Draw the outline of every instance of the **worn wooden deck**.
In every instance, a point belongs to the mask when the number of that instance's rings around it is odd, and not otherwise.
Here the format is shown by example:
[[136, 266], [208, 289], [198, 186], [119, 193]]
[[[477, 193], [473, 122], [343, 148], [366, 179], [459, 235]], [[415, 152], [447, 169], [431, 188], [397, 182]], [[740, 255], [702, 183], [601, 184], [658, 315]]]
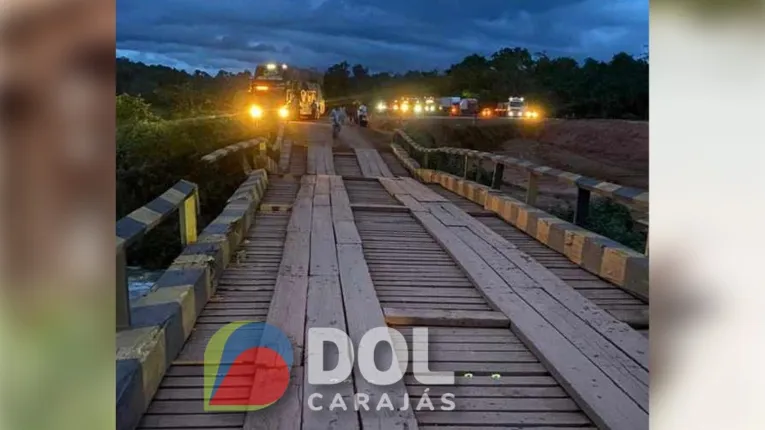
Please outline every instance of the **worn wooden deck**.
[[[272, 177], [260, 210], [246, 240], [222, 276], [215, 297], [206, 305], [181, 353], [172, 364], [138, 428], [145, 429], [480, 429], [648, 429], [648, 372], [647, 303], [598, 278], [473, 203], [435, 185], [426, 186], [409, 177], [393, 155], [362, 146], [333, 153], [330, 133], [318, 125], [291, 135], [288, 174]], [[257, 412], [205, 413], [203, 407], [203, 358], [208, 339], [224, 324], [243, 320], [268, 321], [290, 337], [295, 351], [291, 385], [278, 403]], [[413, 326], [430, 327], [430, 371], [451, 370], [457, 375], [454, 386], [423, 386], [408, 373], [401, 383], [383, 387], [370, 384], [355, 370], [349, 383], [329, 389], [312, 386], [304, 379], [304, 336], [310, 327], [334, 327], [345, 331], [356, 344], [368, 329], [387, 325], [398, 329], [410, 343]], [[404, 411], [353, 411], [352, 395], [364, 392], [374, 398], [386, 392], [397, 406], [407, 393], [412, 406]], [[312, 392], [332, 392], [348, 398], [349, 410], [324, 411], [310, 411], [306, 401]], [[443, 393], [454, 393], [455, 410], [442, 411], [438, 400]], [[426, 388], [436, 410], [415, 408]], [[248, 395], [252, 374], [239, 374], [243, 398]]]

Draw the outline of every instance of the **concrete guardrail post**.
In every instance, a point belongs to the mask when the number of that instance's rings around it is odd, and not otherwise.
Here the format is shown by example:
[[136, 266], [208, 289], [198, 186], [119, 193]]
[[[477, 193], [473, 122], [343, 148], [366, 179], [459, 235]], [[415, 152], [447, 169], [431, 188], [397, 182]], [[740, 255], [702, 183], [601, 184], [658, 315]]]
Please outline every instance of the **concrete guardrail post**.
[[526, 204], [535, 205], [538, 193], [538, 176], [532, 171], [528, 171], [528, 185], [526, 197]]
[[501, 163], [495, 162], [493, 175], [492, 179], [491, 188], [498, 190], [501, 188], [503, 175], [504, 175], [504, 170], [505, 166]]
[[588, 190], [582, 188], [578, 188], [576, 210], [574, 216], [574, 224], [580, 226], [584, 226], [587, 220], [589, 212], [589, 207], [591, 192]]

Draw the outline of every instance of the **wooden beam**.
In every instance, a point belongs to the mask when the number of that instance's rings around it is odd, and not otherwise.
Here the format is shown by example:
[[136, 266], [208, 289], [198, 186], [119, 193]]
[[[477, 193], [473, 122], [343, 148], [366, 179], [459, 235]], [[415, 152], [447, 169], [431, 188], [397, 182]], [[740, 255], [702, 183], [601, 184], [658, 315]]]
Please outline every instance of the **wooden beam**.
[[275, 430], [302, 430], [302, 425], [301, 414], [303, 402], [302, 388], [304, 375], [303, 367], [293, 367], [290, 378], [290, 382], [283, 396], [274, 404], [262, 410], [246, 413], [243, 430], [258, 430], [262, 429]]
[[475, 311], [424, 309], [385, 308], [384, 311], [386, 322], [390, 325], [410, 325], [433, 326], [464, 327], [493, 328], [508, 328], [510, 324], [509, 319], [503, 314], [499, 312], [489, 311]]
[[[328, 429], [347, 430], [354, 430], [359, 428], [358, 413], [351, 407], [344, 411], [342, 408], [329, 409], [332, 400], [336, 394], [340, 394], [346, 401], [353, 396], [354, 385], [352, 376], [347, 380], [335, 385], [313, 385], [308, 383], [308, 374], [311, 364], [310, 355], [317, 354], [323, 354], [325, 366], [332, 369], [337, 363], [339, 358], [337, 349], [328, 347], [327, 352], [307, 350], [305, 364], [306, 373], [303, 383], [303, 397], [305, 401], [302, 408], [302, 425], [301, 430], [323, 430]], [[347, 334], [346, 318], [343, 306], [340, 282], [338, 276], [319, 276], [310, 276], [309, 282], [306, 324], [306, 334], [313, 328], [335, 328]], [[321, 411], [311, 410], [309, 402], [322, 407]], [[310, 400], [312, 395], [320, 395], [321, 397]]]

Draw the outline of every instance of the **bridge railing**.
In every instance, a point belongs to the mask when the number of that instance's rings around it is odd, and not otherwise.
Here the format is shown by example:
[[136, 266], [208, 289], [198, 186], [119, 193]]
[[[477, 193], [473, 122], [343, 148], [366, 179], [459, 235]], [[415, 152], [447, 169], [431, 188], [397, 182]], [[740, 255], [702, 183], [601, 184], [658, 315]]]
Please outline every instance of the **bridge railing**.
[[201, 158], [202, 161], [210, 164], [214, 164], [224, 157], [238, 153], [241, 165], [244, 172], [248, 174], [253, 170], [259, 168], [263, 168], [269, 173], [274, 174], [278, 173], [284, 138], [284, 127], [280, 126], [277, 131], [273, 143], [269, 146], [269, 139], [264, 137], [257, 138], [233, 144], [210, 153]]
[[[528, 185], [525, 198], [525, 203], [534, 206], [538, 195], [540, 177], [552, 178], [577, 188], [577, 196], [574, 217], [574, 224], [581, 226], [585, 225], [588, 215], [592, 193], [611, 199], [641, 213], [648, 213], [649, 192], [644, 190], [620, 185], [546, 166], [539, 165], [513, 157], [461, 148], [443, 147], [430, 148], [422, 146], [416, 142], [401, 129], [395, 129], [394, 134], [394, 142], [408, 146], [410, 150], [417, 154], [424, 168], [432, 168], [434, 155], [441, 154], [456, 160], [461, 160], [463, 178], [468, 179], [473, 166], [480, 167], [483, 162], [491, 162], [494, 166], [491, 179], [491, 188], [499, 190], [502, 184], [505, 167], [518, 168], [527, 174]], [[642, 219], [637, 222], [647, 228], [648, 221]], [[476, 175], [480, 175], [481, 169], [477, 168]], [[481, 182], [479, 177], [475, 177], [476, 182]]]
[[197, 185], [185, 180], [181, 180], [165, 192], [147, 204], [135, 210], [118, 221], [116, 227], [116, 322], [118, 330], [130, 327], [131, 322], [130, 301], [126, 269], [127, 264], [126, 255], [127, 248], [138, 241], [177, 211], [179, 211], [180, 227], [180, 241], [184, 246], [197, 242], [197, 218], [199, 214], [199, 191]]

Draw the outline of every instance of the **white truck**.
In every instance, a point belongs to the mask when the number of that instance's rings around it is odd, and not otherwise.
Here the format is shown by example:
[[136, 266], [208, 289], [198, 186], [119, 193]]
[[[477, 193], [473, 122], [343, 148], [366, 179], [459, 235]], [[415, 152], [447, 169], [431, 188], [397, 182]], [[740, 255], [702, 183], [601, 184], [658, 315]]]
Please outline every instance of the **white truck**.
[[512, 118], [527, 119], [534, 119], [538, 117], [538, 113], [535, 111], [527, 107], [524, 97], [509, 97], [507, 105], [507, 116]]

